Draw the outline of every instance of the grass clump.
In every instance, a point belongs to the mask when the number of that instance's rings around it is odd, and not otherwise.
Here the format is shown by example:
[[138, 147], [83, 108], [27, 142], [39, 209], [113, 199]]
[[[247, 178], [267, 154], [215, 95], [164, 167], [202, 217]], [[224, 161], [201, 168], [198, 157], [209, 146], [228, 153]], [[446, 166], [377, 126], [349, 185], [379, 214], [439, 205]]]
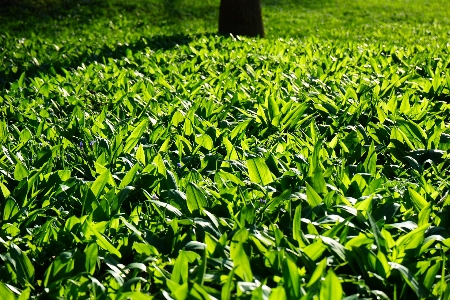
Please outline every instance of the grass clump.
[[[1, 17], [6, 29], [1, 38], [0, 145], [0, 299], [20, 298], [203, 299], [311, 299], [316, 295], [323, 299], [364, 298], [400, 299], [405, 298], [446, 298], [450, 289], [447, 282], [449, 235], [448, 213], [450, 128], [449, 11], [435, 8], [439, 1], [429, 4], [401, 1], [356, 1], [346, 5], [340, 1], [263, 1], [268, 39], [216, 36], [217, 2], [112, 1], [104, 2], [60, 2], [36, 12], [26, 5], [10, 7]], [[12, 20], [12, 11], [24, 17]]]

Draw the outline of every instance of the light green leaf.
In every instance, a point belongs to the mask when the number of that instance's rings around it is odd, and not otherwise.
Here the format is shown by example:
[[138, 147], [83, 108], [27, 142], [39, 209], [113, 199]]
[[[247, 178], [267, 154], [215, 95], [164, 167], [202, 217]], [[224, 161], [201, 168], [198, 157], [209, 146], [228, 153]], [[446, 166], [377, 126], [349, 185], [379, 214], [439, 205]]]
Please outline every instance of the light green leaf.
[[14, 293], [2, 282], [0, 282], [0, 299], [5, 300], [16, 300], [16, 297]]
[[0, 183], [0, 188], [2, 192], [4, 199], [6, 199], [10, 196], [10, 192], [8, 188], [1, 182]]
[[226, 281], [222, 288], [221, 295], [221, 299], [224, 300], [230, 300], [231, 298], [231, 293], [233, 290], [233, 281], [236, 267], [234, 267], [229, 273]]
[[148, 119], [144, 119], [139, 123], [133, 131], [131, 135], [127, 138], [123, 152], [126, 153], [130, 153], [131, 151], [136, 145], [148, 126]]
[[420, 213], [421, 210], [428, 205], [428, 202], [418, 193], [414, 190], [410, 188], [408, 188], [408, 190], [410, 197], [411, 200], [417, 213]]
[[329, 270], [327, 275], [321, 285], [319, 299], [322, 300], [341, 300], [343, 297], [343, 292], [341, 284], [338, 278], [334, 273], [332, 270]]
[[230, 252], [230, 255], [236, 269], [235, 273], [243, 280], [247, 282], [251, 282], [253, 280], [253, 276], [250, 264], [250, 262], [247, 255], [244, 250], [242, 242], [238, 242], [234, 249], [235, 250]]
[[306, 183], [306, 188], [307, 200], [311, 207], [314, 207], [322, 203], [324, 201], [308, 183]]
[[100, 197], [101, 193], [103, 190], [111, 175], [110, 171], [108, 170], [107, 170], [104, 172], [99, 176], [97, 178], [94, 182], [90, 188], [92, 192], [96, 198], [97, 199]]
[[250, 180], [256, 183], [264, 185], [267, 185], [273, 181], [271, 172], [270, 171], [263, 158], [256, 158], [247, 160], [247, 165], [249, 173]]
[[195, 137], [195, 142], [199, 145], [203, 147], [208, 150], [212, 150], [213, 148], [213, 142], [210, 136], [206, 134], [202, 134]]
[[322, 277], [325, 271], [327, 263], [327, 259], [325, 257], [317, 266], [314, 271], [307, 285], [307, 287], [310, 287]]
[[19, 211], [19, 208], [16, 202], [11, 198], [9, 199], [7, 199], [4, 207], [3, 216], [3, 220], [7, 221], [8, 220], [12, 219]]
[[144, 149], [142, 144], [140, 144], [136, 152], [136, 159], [144, 166], [146, 165], [146, 161]]
[[86, 259], [85, 264], [86, 271], [92, 275], [94, 274], [95, 270], [96, 262], [97, 264], [98, 247], [96, 243], [91, 243], [85, 250]]
[[130, 184], [133, 180], [140, 166], [137, 162], [127, 173], [122, 180], [119, 186], [119, 189], [122, 189]]
[[96, 230], [95, 226], [93, 226], [90, 222], [86, 220], [86, 222], [88, 226], [92, 232], [96, 237], [96, 242], [100, 247], [121, 258], [121, 254], [105, 237]]
[[28, 177], [29, 173], [26, 167], [20, 162], [16, 164], [14, 171], [14, 176], [15, 180], [20, 181], [23, 179]]
[[192, 212], [196, 210], [202, 210], [207, 204], [206, 198], [205, 197], [203, 193], [198, 186], [191, 182], [189, 182], [186, 191], [187, 203], [188, 209]]

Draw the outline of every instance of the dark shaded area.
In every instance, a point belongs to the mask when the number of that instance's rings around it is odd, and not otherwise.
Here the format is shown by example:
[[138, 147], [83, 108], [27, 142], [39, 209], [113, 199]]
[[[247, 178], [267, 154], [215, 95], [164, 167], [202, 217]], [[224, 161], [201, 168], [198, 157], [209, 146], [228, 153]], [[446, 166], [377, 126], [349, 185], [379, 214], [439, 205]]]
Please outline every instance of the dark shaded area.
[[260, 0], [221, 0], [219, 18], [219, 33], [226, 35], [226, 34], [241, 35], [252, 37], [264, 37], [264, 30], [262, 17]]
[[87, 64], [109, 58], [119, 58], [126, 57], [126, 51], [130, 49], [133, 53], [148, 48], [155, 50], [168, 50], [178, 45], [183, 45], [187, 44], [194, 39], [203, 36], [208, 36], [207, 34], [197, 35], [178, 34], [170, 36], [162, 35], [155, 36], [145, 39], [141, 39], [134, 44], [118, 46], [113, 49], [107, 46], [97, 50], [95, 54], [84, 52], [79, 56], [67, 61], [58, 61], [50, 63], [44, 62], [39, 66], [33, 65], [27, 69], [21, 68], [15, 73], [6, 74], [4, 70], [0, 70], [0, 87], [8, 87], [9, 84], [19, 79], [20, 75], [24, 72], [29, 76], [37, 75], [39, 73], [59, 74], [64, 75], [62, 68], [67, 69], [75, 68], [83, 64]]

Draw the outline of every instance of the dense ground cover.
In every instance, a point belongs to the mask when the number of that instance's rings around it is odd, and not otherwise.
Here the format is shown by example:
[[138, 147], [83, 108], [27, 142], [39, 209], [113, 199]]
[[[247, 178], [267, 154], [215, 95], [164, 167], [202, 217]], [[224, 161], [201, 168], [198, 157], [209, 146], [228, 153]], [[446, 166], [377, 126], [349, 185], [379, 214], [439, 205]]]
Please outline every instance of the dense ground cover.
[[450, 295], [449, 251], [450, 107], [450, 13], [444, 1], [423, 2], [415, 1], [322, 1], [264, 1], [264, 15], [269, 39], [259, 40], [215, 36], [218, 1], [112, 1], [106, 2], [85, 1], [56, 3], [36, 13], [29, 4], [0, 13], [0, 23], [5, 24], [0, 43], [0, 298], [130, 299], [315, 299], [407, 298], [448, 299]]

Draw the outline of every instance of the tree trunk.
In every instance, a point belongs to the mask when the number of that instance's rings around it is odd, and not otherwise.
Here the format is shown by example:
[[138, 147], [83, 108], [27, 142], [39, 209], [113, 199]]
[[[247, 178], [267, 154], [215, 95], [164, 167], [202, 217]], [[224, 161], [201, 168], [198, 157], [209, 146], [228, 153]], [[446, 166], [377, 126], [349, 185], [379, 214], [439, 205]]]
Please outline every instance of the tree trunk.
[[242, 35], [252, 37], [264, 37], [264, 31], [262, 17], [260, 0], [221, 0], [219, 16], [219, 33], [227, 35], [231, 34], [236, 35]]

